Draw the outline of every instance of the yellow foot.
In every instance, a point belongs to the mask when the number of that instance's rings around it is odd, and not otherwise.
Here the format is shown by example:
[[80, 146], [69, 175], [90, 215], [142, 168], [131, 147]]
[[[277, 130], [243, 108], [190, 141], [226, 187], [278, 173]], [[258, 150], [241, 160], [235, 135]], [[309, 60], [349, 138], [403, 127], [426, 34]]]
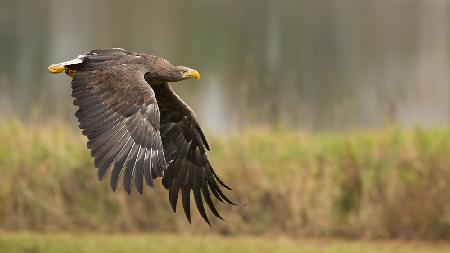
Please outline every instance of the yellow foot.
[[65, 68], [63, 65], [57, 64], [53, 64], [48, 67], [49, 72], [53, 74], [57, 74], [62, 72], [66, 69]]

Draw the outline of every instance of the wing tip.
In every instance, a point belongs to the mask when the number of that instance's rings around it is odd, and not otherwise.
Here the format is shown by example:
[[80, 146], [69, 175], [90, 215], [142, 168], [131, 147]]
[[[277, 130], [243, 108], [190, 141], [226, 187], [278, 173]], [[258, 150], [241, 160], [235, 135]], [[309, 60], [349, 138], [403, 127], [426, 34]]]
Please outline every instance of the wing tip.
[[130, 188], [124, 187], [125, 192], [130, 196], [132, 191], [131, 190]]

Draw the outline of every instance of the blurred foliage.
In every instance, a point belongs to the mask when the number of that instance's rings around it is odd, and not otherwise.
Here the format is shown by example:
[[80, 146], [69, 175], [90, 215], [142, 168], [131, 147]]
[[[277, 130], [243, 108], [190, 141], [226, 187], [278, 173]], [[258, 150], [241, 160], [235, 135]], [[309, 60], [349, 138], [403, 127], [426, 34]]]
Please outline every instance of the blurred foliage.
[[249, 205], [233, 207], [218, 205], [226, 221], [213, 220], [213, 229], [209, 228], [198, 215], [194, 215], [192, 226], [185, 219], [183, 213], [172, 214], [168, 201], [168, 194], [158, 183], [155, 189], [146, 188], [143, 197], [134, 191], [129, 197], [120, 189], [114, 194], [106, 181], [99, 183], [83, 136], [67, 124], [56, 122], [25, 125], [17, 121], [0, 125], [0, 229], [7, 231], [31, 230], [46, 231], [60, 231], [135, 232], [144, 231], [173, 232], [195, 234], [213, 233], [237, 235], [242, 234], [260, 235], [277, 233], [294, 236], [338, 236], [356, 238], [391, 238], [450, 239], [450, 128], [430, 130], [392, 127], [383, 130], [340, 133], [320, 133], [312, 134], [283, 130], [270, 131], [263, 129], [251, 129], [232, 136], [210, 138], [212, 150], [209, 155], [219, 175], [235, 189], [230, 195], [239, 203]]
[[335, 130], [359, 127], [366, 128], [383, 126], [387, 122], [394, 122], [404, 126], [420, 125], [426, 127], [441, 126], [450, 122], [450, 1], [442, 0], [344, 0], [284, 0], [171, 0], [167, 1], [149, 0], [76, 0], [1, 0], [0, 6], [0, 120], [8, 120], [11, 114], [26, 120], [37, 110], [43, 111], [42, 117], [58, 117], [73, 122], [74, 107], [71, 103], [69, 79], [64, 75], [50, 75], [46, 68], [52, 63], [66, 61], [95, 48], [120, 47], [133, 51], [162, 56], [177, 65], [184, 65], [199, 70], [202, 75], [202, 80], [181, 82], [173, 85], [177, 92], [194, 110], [205, 125], [217, 133], [238, 131], [243, 128], [256, 125], [275, 126], [281, 124], [294, 129]]

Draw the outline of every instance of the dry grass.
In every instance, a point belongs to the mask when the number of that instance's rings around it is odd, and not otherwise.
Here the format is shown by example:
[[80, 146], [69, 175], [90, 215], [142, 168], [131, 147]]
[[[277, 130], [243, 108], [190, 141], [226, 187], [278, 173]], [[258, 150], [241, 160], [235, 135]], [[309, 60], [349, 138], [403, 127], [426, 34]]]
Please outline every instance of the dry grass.
[[60, 123], [48, 123], [43, 126], [22, 124], [17, 121], [0, 126], [0, 230], [89, 231], [156, 231], [185, 233], [258, 234], [280, 233], [293, 236], [340, 236], [360, 238], [399, 238], [450, 239], [450, 129], [428, 130], [419, 129], [405, 130], [395, 127], [377, 131], [342, 133], [305, 134], [289, 131], [276, 131], [254, 130], [241, 133], [235, 136], [212, 138], [210, 157], [218, 172], [235, 190], [231, 195], [240, 203], [250, 203], [243, 207], [219, 207], [227, 222], [214, 221], [213, 230], [203, 223], [198, 215], [194, 216], [192, 226], [186, 222], [182, 213], [171, 214], [167, 193], [159, 186], [153, 190], [147, 189], [143, 197], [135, 192], [129, 197], [121, 191], [112, 194], [106, 182], [99, 183], [88, 152], [85, 147], [85, 139], [72, 128]]

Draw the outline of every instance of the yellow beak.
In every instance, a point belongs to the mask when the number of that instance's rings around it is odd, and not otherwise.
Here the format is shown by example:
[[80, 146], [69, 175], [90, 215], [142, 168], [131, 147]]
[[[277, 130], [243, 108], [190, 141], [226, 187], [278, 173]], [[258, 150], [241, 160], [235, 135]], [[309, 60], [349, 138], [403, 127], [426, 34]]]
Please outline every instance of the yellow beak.
[[200, 75], [198, 71], [192, 69], [192, 70], [187, 73], [186, 76], [188, 77], [192, 77], [197, 79], [198, 80], [199, 80], [201, 76]]

